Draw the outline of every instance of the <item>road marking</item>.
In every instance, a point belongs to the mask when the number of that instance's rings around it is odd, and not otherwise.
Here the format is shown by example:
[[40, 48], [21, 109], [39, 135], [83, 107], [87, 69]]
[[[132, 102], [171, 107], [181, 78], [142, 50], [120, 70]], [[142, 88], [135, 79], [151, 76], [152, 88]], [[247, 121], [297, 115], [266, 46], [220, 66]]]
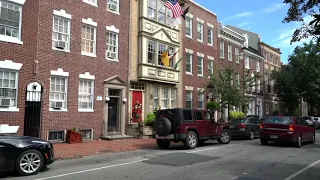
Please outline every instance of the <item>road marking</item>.
[[290, 180], [294, 178], [310, 168], [318, 164], [319, 162], [320, 164], [320, 159], [315, 162], [300, 170], [288, 177], [283, 180]]
[[233, 146], [247, 144], [256, 142], [259, 140], [256, 140], [252, 141], [243, 143], [239, 143], [235, 144], [224, 145], [216, 147], [209, 148], [197, 150], [186, 152], [189, 153], [193, 153], [205, 151], [217, 149], [220, 149], [221, 148]]
[[71, 175], [83, 173], [88, 172], [95, 171], [99, 170], [104, 169], [115, 167], [127, 165], [132, 164], [138, 163], [149, 159], [141, 159], [143, 160], [134, 161], [126, 163], [124, 163], [113, 165], [106, 166], [98, 168], [96, 168], [80, 171], [69, 173], [53, 176], [46, 177], [37, 179], [34, 180], [42, 180], [51, 179], [55, 178], [68, 176]]

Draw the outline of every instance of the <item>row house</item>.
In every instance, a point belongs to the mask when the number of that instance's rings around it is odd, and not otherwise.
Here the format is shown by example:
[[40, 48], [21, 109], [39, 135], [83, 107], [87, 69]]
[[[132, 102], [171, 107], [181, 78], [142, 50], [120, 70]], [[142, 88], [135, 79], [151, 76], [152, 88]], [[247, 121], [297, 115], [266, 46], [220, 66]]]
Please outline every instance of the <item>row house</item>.
[[[172, 28], [169, 26], [172, 16], [172, 12], [164, 6], [166, 0], [140, 0], [138, 1], [132, 1], [131, 10], [131, 26], [129, 30], [130, 36], [130, 61], [129, 68], [130, 72], [129, 107], [129, 126], [136, 124], [140, 120], [144, 120], [150, 112], [152, 114], [154, 110], [178, 107], [182, 107], [181, 87], [182, 85], [181, 68], [180, 64], [177, 69], [173, 68], [178, 59], [180, 59], [182, 54], [181, 43], [181, 34], [180, 29], [181, 25]], [[160, 55], [168, 49], [169, 51], [169, 56], [179, 51], [175, 57], [170, 62], [170, 67], [164, 67], [161, 62]], [[133, 134], [132, 128], [128, 128], [128, 134]]]
[[181, 72], [180, 72], [183, 76], [183, 107], [189, 108], [204, 109], [206, 108], [207, 97], [203, 86], [208, 83], [209, 78], [213, 74], [217, 59], [217, 18], [216, 14], [206, 9], [198, 4], [194, 2], [190, 2], [188, 14], [186, 14], [186, 19], [183, 26], [181, 33], [182, 33], [183, 50], [185, 54], [185, 58], [183, 62], [183, 67]]
[[130, 1], [108, 0], [85, 0], [74, 2], [62, 0], [43, 0], [39, 1], [11, 0], [0, 0], [0, 97], [0, 124], [7, 124], [20, 126], [18, 134], [39, 137], [53, 141], [65, 141], [66, 129], [78, 128], [85, 138], [90, 139], [124, 134], [127, 116], [127, 83], [129, 59], [129, 36], [127, 32], [129, 28], [130, 16], [128, 9], [130, 8]]

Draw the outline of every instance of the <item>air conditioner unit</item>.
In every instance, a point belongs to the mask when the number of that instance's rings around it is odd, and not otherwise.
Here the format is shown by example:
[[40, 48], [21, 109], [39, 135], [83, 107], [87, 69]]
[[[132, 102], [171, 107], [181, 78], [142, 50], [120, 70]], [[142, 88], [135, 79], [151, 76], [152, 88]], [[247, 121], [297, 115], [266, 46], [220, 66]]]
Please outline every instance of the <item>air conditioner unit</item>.
[[63, 102], [57, 101], [55, 102], [54, 103], [54, 107], [52, 108], [56, 109], [60, 109], [63, 108]]
[[115, 59], [117, 54], [114, 52], [108, 52], [107, 54], [108, 58], [110, 58]]
[[9, 107], [10, 105], [10, 103], [11, 99], [7, 98], [3, 98], [2, 100], [1, 98], [0, 105], [0, 106], [5, 107]]
[[108, 4], [108, 8], [113, 11], [116, 11], [117, 9], [117, 7], [116, 6], [112, 4]]
[[64, 41], [57, 41], [55, 45], [57, 45], [55, 47], [59, 49], [65, 49], [66, 45], [66, 42]]

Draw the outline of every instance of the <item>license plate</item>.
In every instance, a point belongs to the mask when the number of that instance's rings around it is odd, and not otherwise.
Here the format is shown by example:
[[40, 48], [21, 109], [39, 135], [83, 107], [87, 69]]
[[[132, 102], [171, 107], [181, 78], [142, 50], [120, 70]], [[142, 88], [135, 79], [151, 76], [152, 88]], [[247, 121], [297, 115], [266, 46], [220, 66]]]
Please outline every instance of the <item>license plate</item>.
[[278, 137], [279, 136], [273, 135], [271, 135], [270, 138], [277, 139]]
[[230, 125], [229, 128], [234, 128], [235, 126], [234, 125]]

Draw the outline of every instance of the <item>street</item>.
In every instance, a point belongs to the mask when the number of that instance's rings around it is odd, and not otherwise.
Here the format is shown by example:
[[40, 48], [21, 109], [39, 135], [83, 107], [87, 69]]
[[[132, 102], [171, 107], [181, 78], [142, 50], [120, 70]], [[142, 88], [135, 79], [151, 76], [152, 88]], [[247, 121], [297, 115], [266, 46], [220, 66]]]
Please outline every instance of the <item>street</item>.
[[320, 174], [320, 130], [316, 135], [316, 144], [307, 144], [299, 148], [292, 147], [287, 145], [274, 145], [262, 146], [258, 138], [252, 141], [248, 140], [233, 140], [229, 145], [220, 145], [216, 141], [208, 142], [205, 146], [199, 147], [193, 150], [185, 150], [181, 147], [175, 146], [169, 150], [164, 150], [154, 149], [104, 155], [98, 155], [77, 159], [57, 161], [46, 170], [34, 176], [26, 177], [15, 177], [9, 173], [3, 180], [27, 179], [44, 180], [50, 179], [69, 180], [79, 179], [84, 180], [121, 179], [136, 180], [140, 179], [147, 180], [151, 179], [162, 180], [188, 180], [199, 179], [230, 180], [234, 179], [241, 180], [297, 180], [302, 179], [315, 180], [319, 180]]

